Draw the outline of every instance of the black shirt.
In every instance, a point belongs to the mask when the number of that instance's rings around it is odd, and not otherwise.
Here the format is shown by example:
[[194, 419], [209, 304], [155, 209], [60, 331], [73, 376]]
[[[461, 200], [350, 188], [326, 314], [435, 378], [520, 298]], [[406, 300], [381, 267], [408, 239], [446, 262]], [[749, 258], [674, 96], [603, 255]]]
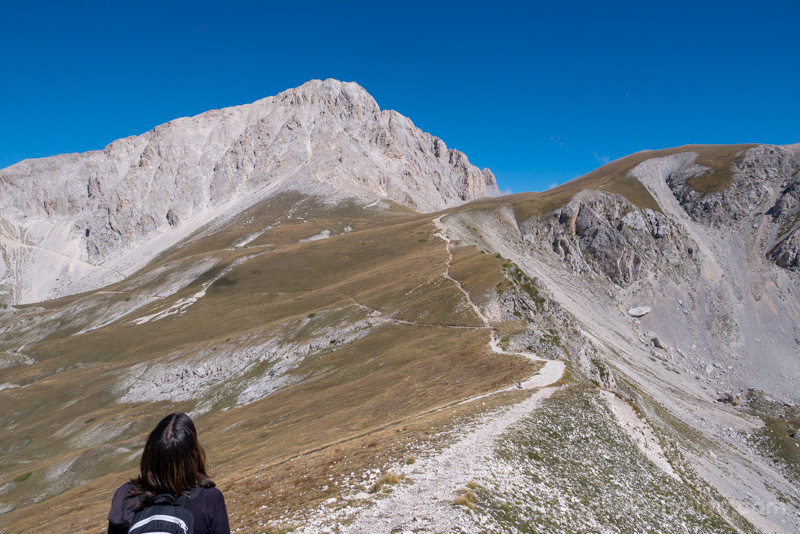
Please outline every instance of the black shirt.
[[[194, 517], [194, 534], [230, 534], [230, 530], [224, 498], [220, 490], [216, 488], [206, 488], [194, 499], [188, 502], [185, 506], [186, 510], [191, 512]], [[112, 500], [111, 508], [108, 517], [109, 524], [107, 534], [127, 534], [132, 519], [137, 510], [136, 505], [139, 501], [139, 495], [131, 495], [132, 484], [128, 482], [117, 489]]]

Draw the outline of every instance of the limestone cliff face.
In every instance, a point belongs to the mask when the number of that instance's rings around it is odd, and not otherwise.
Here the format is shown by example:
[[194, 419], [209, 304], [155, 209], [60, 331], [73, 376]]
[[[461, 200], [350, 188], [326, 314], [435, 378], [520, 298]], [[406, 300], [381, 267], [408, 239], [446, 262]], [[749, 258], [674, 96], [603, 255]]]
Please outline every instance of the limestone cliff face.
[[752, 148], [742, 155], [742, 162], [732, 164], [730, 182], [718, 191], [701, 191], [692, 185], [692, 180], [712, 176], [716, 171], [701, 165], [687, 165], [670, 174], [665, 181], [680, 204], [692, 219], [712, 228], [730, 230], [738, 227], [750, 229], [769, 259], [780, 267], [800, 272], [800, 144], [783, 146], [763, 145]]
[[521, 226], [529, 241], [535, 240], [550, 243], [553, 251], [576, 272], [595, 271], [606, 276], [617, 284], [626, 285], [636, 281], [660, 264], [679, 264], [691, 260], [696, 245], [668, 216], [650, 209], [638, 209], [620, 196], [587, 189], [579, 193], [567, 204], [553, 213], [551, 218], [540, 221], [527, 221]]
[[381, 111], [374, 99], [357, 84], [329, 80], [308, 82], [302, 86], [252, 104], [212, 111], [163, 124], [144, 134], [115, 141], [102, 150], [26, 161], [0, 171], [0, 283], [6, 299], [16, 303], [42, 300], [92, 288], [122, 277], [143, 262], [130, 256], [143, 247], [141, 254], [151, 256], [214, 217], [229, 214], [277, 191], [294, 190], [329, 198], [354, 197], [366, 200], [391, 200], [420, 212], [435, 211], [498, 192], [492, 172], [472, 166], [465, 155], [415, 127], [410, 120], [393, 111]]
[[[638, 209], [619, 196], [590, 190], [580, 192], [567, 204], [553, 213], [550, 219], [537, 224], [527, 223], [526, 228], [539, 239], [551, 243], [553, 251], [575, 271], [597, 271], [618, 284], [626, 285], [636, 281], [659, 265], [667, 264], [688, 266], [696, 257], [697, 245], [679, 221], [684, 214], [714, 235], [741, 235], [740, 241], [779, 267], [800, 272], [800, 145], [775, 146], [761, 145], [740, 152], [728, 169], [723, 163], [714, 168], [698, 163], [698, 154], [691, 152], [679, 153], [667, 158], [670, 163], [656, 173], [680, 208], [670, 215], [647, 209]], [[655, 157], [630, 170], [633, 175], [647, 174], [654, 170], [660, 160]], [[754, 264], [754, 271], [762, 267]]]

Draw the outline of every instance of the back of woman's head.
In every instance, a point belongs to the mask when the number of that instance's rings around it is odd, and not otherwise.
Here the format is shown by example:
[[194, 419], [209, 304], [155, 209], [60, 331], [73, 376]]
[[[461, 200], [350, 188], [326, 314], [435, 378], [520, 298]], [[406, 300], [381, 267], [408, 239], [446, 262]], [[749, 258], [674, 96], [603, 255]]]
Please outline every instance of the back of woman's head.
[[149, 436], [142, 455], [140, 467], [140, 476], [132, 481], [138, 493], [144, 493], [147, 499], [159, 494], [180, 495], [197, 486], [214, 487], [214, 482], [209, 478], [205, 468], [205, 453], [198, 440], [195, 427], [190, 417], [182, 413], [173, 413], [161, 420]]

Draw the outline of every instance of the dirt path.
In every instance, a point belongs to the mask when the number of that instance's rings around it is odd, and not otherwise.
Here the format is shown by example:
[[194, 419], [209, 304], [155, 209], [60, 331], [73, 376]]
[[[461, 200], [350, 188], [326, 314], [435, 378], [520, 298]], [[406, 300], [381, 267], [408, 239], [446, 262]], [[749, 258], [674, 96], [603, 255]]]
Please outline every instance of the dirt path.
[[[563, 375], [564, 363], [556, 360], [546, 360], [529, 351], [517, 352], [509, 352], [502, 349], [499, 344], [499, 337], [496, 329], [478, 306], [472, 299], [469, 293], [460, 282], [452, 277], [449, 272], [453, 259], [452, 244], [446, 233], [446, 228], [441, 222], [441, 216], [432, 221], [439, 230], [435, 235], [444, 240], [447, 246], [448, 258], [446, 269], [443, 274], [445, 278], [454, 282], [473, 310], [483, 323], [490, 336], [489, 346], [494, 353], [504, 355], [515, 355], [522, 356], [534, 362], [543, 362], [544, 366], [538, 373], [521, 384], [521, 389], [531, 389], [544, 387], [556, 381]], [[500, 390], [470, 399], [466, 402], [490, 395], [504, 390]]]
[[[411, 483], [399, 487], [389, 496], [376, 500], [371, 507], [358, 510], [354, 521], [346, 526], [338, 527], [330, 526], [320, 529], [321, 525], [307, 525], [307, 529], [314, 528], [321, 531], [355, 534], [381, 532], [429, 532], [474, 531], [477, 527], [463, 507], [452, 504], [459, 490], [466, 488], [469, 482], [489, 475], [485, 460], [492, 456], [496, 439], [514, 424], [526, 416], [555, 390], [548, 387], [561, 378], [565, 367], [562, 361], [544, 360], [531, 352], [511, 353], [500, 348], [495, 329], [458, 280], [450, 277], [449, 270], [453, 258], [451, 242], [441, 221], [438, 217], [433, 221], [439, 231], [435, 234], [446, 242], [449, 258], [444, 276], [455, 283], [477, 315], [483, 321], [490, 338], [489, 345], [494, 353], [505, 355], [521, 355], [534, 361], [545, 362], [540, 372], [521, 384], [522, 389], [536, 389], [530, 397], [498, 413], [485, 416], [476, 422], [461, 440], [434, 456], [420, 459], [415, 465], [402, 468]], [[481, 395], [467, 401], [473, 401], [487, 395]], [[503, 390], [486, 394], [491, 395]]]
[[[377, 309], [363, 304], [353, 297], [346, 297], [357, 307], [368, 312], [371, 318], [379, 318], [387, 322], [398, 324], [421, 327], [428, 328], [447, 328], [463, 330], [477, 330], [484, 329], [486, 326], [469, 326], [450, 324], [422, 323], [414, 321], [410, 321], [396, 318]], [[342, 293], [336, 290], [330, 290], [331, 293], [344, 297]]]

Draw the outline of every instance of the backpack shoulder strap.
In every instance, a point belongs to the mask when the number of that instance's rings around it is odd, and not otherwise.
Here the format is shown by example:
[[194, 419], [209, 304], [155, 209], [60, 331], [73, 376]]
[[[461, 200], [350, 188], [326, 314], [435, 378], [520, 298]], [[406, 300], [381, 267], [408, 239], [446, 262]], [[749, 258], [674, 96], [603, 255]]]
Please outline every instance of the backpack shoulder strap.
[[181, 496], [176, 500], [175, 499], [175, 504], [179, 506], [184, 507], [186, 503], [187, 503], [197, 498], [204, 489], [202, 486], [198, 486], [190, 491], [189, 493]]

